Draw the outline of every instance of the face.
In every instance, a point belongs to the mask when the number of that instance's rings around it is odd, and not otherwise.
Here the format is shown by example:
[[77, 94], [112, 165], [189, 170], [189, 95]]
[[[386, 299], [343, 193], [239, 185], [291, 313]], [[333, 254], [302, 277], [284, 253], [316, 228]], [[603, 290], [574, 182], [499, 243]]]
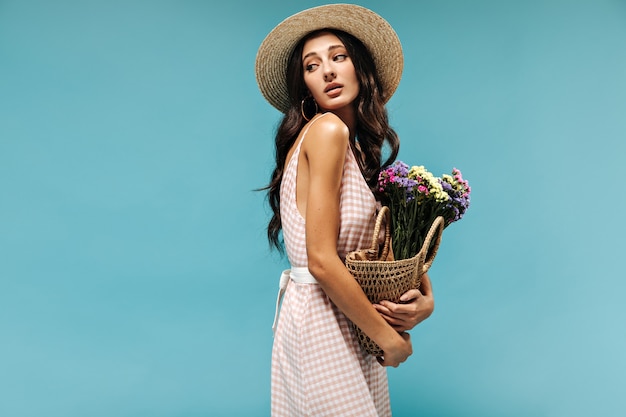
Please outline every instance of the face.
[[352, 108], [351, 104], [359, 94], [359, 85], [353, 63], [345, 47], [338, 37], [328, 32], [322, 32], [306, 41], [303, 48], [302, 61], [304, 72], [304, 80], [307, 87], [320, 108], [326, 111], [341, 112]]

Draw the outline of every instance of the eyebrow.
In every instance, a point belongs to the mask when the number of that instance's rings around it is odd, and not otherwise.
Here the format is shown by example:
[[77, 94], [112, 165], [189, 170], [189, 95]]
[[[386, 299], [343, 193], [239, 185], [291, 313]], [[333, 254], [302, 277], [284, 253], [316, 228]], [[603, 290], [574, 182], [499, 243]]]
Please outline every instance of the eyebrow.
[[[333, 45], [329, 46], [328, 50], [329, 52], [335, 49], [340, 48], [345, 48], [345, 46], [340, 44], [336, 44], [338, 45]], [[315, 52], [311, 52], [307, 54], [302, 58], [303, 61], [310, 56], [317, 55], [317, 53]]]

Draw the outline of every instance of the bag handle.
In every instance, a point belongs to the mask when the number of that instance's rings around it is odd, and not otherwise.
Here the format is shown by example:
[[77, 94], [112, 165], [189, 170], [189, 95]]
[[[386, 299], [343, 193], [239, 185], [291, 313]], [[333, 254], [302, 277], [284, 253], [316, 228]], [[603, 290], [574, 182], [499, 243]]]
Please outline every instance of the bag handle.
[[[423, 254], [423, 258], [424, 258], [420, 275], [427, 272], [431, 266], [434, 260], [440, 245], [443, 231], [445, 227], [445, 221], [443, 216], [437, 216], [433, 222], [425, 238], [422, 248], [426, 248]], [[429, 248], [432, 240], [433, 247]]]
[[[378, 213], [373, 234], [371, 247], [370, 249], [373, 255], [379, 260], [386, 260], [389, 252], [391, 235], [390, 232], [390, 225], [391, 221], [389, 208], [386, 206], [382, 206]], [[383, 220], [386, 220], [385, 225], [385, 235], [383, 247], [382, 252], [378, 257], [379, 251], [379, 236], [382, 223]]]

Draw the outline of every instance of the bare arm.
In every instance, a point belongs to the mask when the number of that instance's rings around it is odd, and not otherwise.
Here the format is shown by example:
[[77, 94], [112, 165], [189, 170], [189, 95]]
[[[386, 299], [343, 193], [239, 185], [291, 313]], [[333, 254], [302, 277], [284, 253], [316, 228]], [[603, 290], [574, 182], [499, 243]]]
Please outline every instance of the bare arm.
[[318, 121], [309, 130], [307, 138], [303, 143], [302, 150], [306, 159], [305, 167], [308, 171], [308, 180], [306, 198], [306, 241], [309, 269], [327, 295], [341, 311], [379, 345], [384, 352], [384, 358], [379, 360], [384, 366], [397, 366], [412, 353], [411, 341], [407, 333], [400, 334], [390, 326], [384, 318], [376, 311], [339, 257], [336, 244], [339, 231], [340, 215], [340, 189], [346, 152], [348, 148], [348, 129], [335, 115], [329, 115]]

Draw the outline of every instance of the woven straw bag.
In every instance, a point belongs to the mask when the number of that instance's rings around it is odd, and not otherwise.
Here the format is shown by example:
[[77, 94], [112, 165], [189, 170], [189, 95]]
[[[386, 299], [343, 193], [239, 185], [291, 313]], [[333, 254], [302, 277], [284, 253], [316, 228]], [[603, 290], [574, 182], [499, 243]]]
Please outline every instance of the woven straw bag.
[[[399, 302], [401, 295], [411, 289], [419, 288], [422, 274], [428, 271], [437, 253], [444, 227], [444, 219], [440, 216], [436, 218], [431, 227], [419, 252], [412, 258], [394, 261], [391, 253], [390, 212], [388, 207], [383, 206], [377, 217], [371, 247], [351, 252], [346, 257], [345, 262], [346, 266], [363, 289], [370, 302], [375, 303], [385, 300]], [[383, 352], [378, 345], [374, 342], [359, 328], [352, 324], [354, 330], [360, 344], [366, 352], [376, 356], [382, 356]], [[379, 237], [382, 221], [385, 220], [385, 236], [382, 250], [380, 250]]]

